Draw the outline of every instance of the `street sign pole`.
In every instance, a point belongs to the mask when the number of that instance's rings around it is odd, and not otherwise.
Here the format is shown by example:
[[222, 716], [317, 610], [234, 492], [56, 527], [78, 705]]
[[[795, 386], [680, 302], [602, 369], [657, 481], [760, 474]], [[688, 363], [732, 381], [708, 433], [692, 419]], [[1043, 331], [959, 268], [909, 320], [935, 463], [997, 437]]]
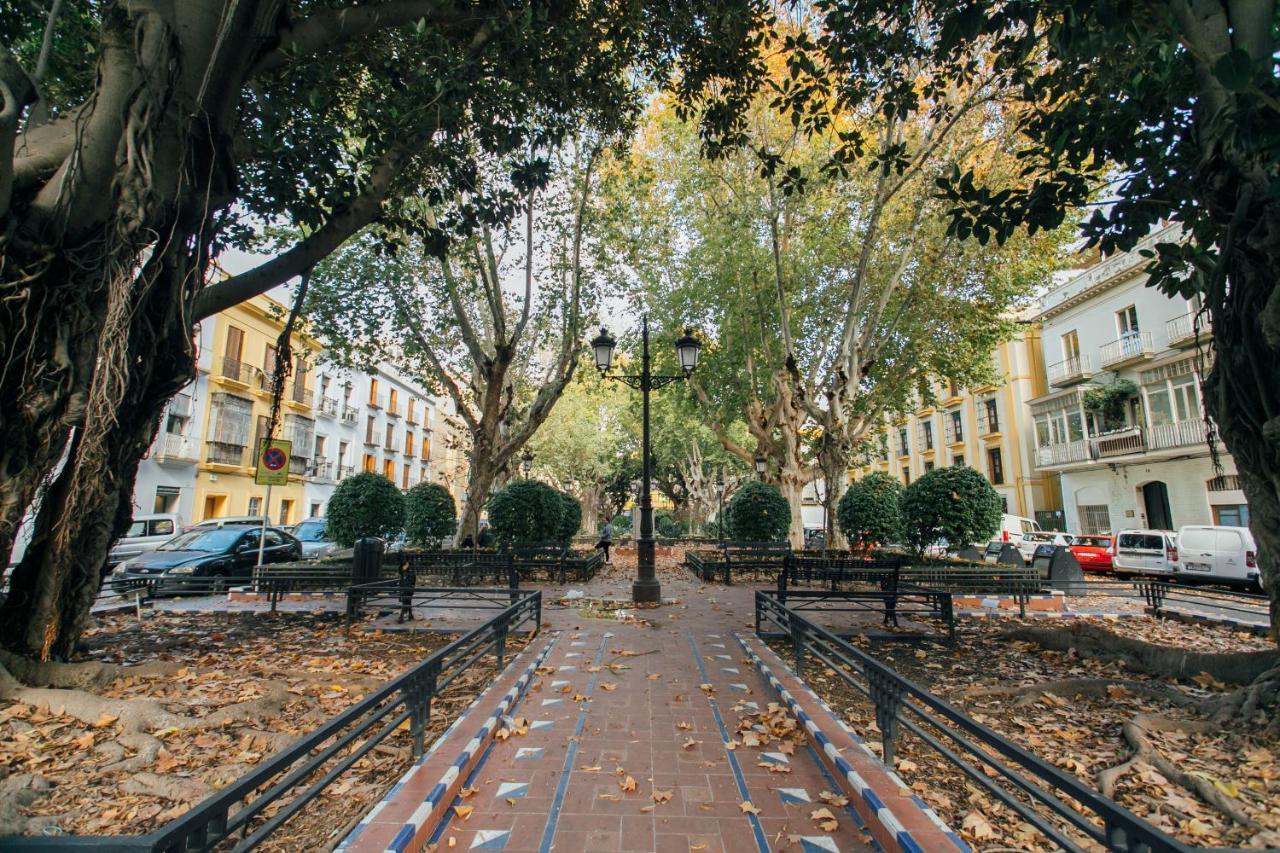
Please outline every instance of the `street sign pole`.
[[258, 553], [256, 567], [261, 568], [263, 564], [265, 541], [265, 534], [271, 502], [272, 485], [268, 482], [260, 532]]
[[[276, 484], [287, 485], [292, 441], [268, 438], [263, 440], [259, 449], [254, 483], [267, 486], [265, 505], [262, 509], [262, 518], [256, 567], [259, 569], [263, 566], [265, 546], [265, 534], [269, 518], [269, 512], [271, 504], [272, 488]], [[260, 573], [255, 571], [255, 577]]]

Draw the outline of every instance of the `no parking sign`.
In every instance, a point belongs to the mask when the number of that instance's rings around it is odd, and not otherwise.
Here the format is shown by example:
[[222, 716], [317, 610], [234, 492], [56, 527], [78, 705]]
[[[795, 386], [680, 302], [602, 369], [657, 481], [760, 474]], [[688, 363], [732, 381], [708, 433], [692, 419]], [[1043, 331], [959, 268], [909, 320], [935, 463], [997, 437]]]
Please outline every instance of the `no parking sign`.
[[271, 439], [262, 441], [258, 454], [255, 479], [255, 483], [261, 485], [287, 485], [292, 441], [288, 440]]

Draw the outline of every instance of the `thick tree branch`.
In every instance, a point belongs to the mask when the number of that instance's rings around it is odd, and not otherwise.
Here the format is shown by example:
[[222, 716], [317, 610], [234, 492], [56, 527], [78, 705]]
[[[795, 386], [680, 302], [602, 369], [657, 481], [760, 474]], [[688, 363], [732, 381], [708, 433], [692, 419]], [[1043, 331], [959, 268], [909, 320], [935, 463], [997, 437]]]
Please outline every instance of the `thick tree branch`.
[[[279, 45], [259, 59], [249, 75], [250, 79], [274, 70], [290, 60], [314, 54], [330, 47], [349, 42], [379, 30], [393, 28], [423, 20], [434, 26], [449, 26], [472, 23], [489, 17], [494, 13], [483, 8], [464, 12], [446, 0], [392, 0], [387, 2], [365, 4], [324, 10], [307, 17], [280, 33]], [[475, 36], [478, 41], [487, 40], [490, 29], [483, 25]], [[474, 39], [471, 48], [479, 47]]]
[[403, 148], [393, 148], [374, 167], [364, 191], [317, 230], [280, 255], [250, 270], [206, 287], [197, 295], [192, 318], [198, 321], [247, 300], [289, 280], [326, 257], [357, 232], [376, 220], [395, 180], [409, 157]]
[[391, 294], [399, 312], [419, 348], [431, 364], [436, 376], [455, 403], [455, 408], [469, 429], [474, 432], [480, 427], [468, 401], [450, 372], [445, 367], [435, 352], [434, 348], [400, 293], [392, 287]]

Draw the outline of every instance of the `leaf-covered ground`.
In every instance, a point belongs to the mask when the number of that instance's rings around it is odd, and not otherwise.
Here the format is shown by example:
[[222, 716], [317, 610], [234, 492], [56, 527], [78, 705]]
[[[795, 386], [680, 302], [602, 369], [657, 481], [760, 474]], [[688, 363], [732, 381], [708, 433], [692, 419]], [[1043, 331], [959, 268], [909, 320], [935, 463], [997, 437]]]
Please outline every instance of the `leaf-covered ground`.
[[[1060, 768], [1097, 787], [1097, 774], [1126, 760], [1131, 752], [1121, 728], [1140, 714], [1195, 724], [1206, 719], [1178, 697], [1196, 701], [1219, 695], [1228, 688], [1206, 673], [1180, 681], [1158, 680], [1129, 671], [1121, 665], [1045, 650], [1034, 644], [1001, 638], [1001, 633], [1024, 624], [1044, 628], [1044, 622], [1009, 620], [966, 621], [956, 647], [859, 643], [907, 677]], [[1208, 732], [1150, 731], [1151, 743], [1179, 769], [1206, 782], [1240, 810], [1246, 822], [1231, 818], [1145, 761], [1137, 761], [1115, 780], [1114, 797], [1122, 804], [1183, 841], [1198, 846], [1276, 847], [1280, 841], [1280, 737], [1266, 733], [1268, 719], [1259, 711], [1251, 725], [1213, 726]], [[899, 737], [895, 761], [899, 775], [978, 849], [1052, 849], [1045, 838], [909, 732]], [[1273, 649], [1265, 638], [1213, 627], [1143, 617], [1097, 623], [1119, 634], [1166, 646], [1203, 652], [1264, 651]], [[805, 673], [811, 685], [879, 750], [878, 731], [870, 702], [830, 670], [812, 666]], [[1070, 679], [1088, 679], [1091, 689], [1079, 695], [1063, 686], [1061, 695], [1022, 688]], [[779, 644], [778, 651], [788, 657], [789, 649]]]
[[[347, 633], [343, 621], [329, 616], [239, 617], [153, 615], [143, 619], [110, 615], [86, 635], [90, 659], [113, 663], [172, 662], [172, 673], [119, 678], [93, 695], [104, 700], [153, 700], [164, 711], [188, 720], [228, 719], [210, 726], [150, 727], [130, 733], [119, 716], [104, 712], [89, 723], [82, 705], [40, 707], [19, 702], [0, 703], [0, 833], [112, 835], [145, 833], [186, 811], [194, 804], [453, 639], [444, 633]], [[341, 836], [410, 765], [408, 732], [396, 731], [276, 834], [264, 849], [309, 850]], [[491, 658], [464, 674], [434, 703], [428, 744], [495, 675]], [[237, 707], [264, 712], [240, 716], [226, 712]], [[523, 642], [514, 636], [507, 647], [513, 655]]]

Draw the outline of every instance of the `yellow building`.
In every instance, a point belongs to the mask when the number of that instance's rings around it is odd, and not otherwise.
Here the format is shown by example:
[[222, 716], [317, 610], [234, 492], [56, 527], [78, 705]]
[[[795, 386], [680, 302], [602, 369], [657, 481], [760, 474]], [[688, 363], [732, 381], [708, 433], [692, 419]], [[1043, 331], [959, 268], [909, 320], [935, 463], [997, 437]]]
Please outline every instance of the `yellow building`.
[[1040, 520], [1045, 529], [1056, 529], [1060, 524], [1061, 496], [1055, 475], [1038, 471], [1034, 465], [1034, 426], [1026, 402], [1047, 392], [1039, 326], [1024, 325], [1018, 337], [999, 346], [993, 354], [994, 367], [1000, 379], [995, 384], [966, 389], [944, 381], [935, 385], [936, 405], [923, 407], [889, 424], [849, 475], [854, 480], [874, 471], [887, 472], [906, 484], [939, 465], [969, 465], [985, 475], [1003, 499], [1006, 513]]
[[293, 441], [288, 485], [272, 487], [271, 507], [265, 507], [267, 487], [254, 484], [256, 450], [266, 435], [274, 376], [278, 362], [276, 345], [288, 309], [266, 296], [259, 296], [208, 319], [214, 329], [202, 331], [202, 337], [209, 345], [208, 357], [201, 357], [201, 371], [207, 371], [208, 404], [205, 410], [193, 506], [193, 521], [230, 516], [268, 514], [272, 523], [283, 525], [295, 523], [306, 516], [304, 484], [315, 442], [315, 416], [309, 372], [322, 348], [316, 340], [295, 328], [291, 341], [294, 358], [293, 371], [285, 387], [275, 437]]

